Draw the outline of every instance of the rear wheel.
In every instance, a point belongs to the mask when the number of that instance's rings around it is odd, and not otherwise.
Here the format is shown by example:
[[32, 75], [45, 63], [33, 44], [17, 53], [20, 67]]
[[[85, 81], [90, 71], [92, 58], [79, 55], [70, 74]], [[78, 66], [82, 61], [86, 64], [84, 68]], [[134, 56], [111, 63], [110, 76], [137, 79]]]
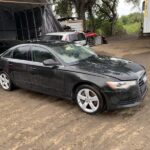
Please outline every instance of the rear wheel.
[[12, 86], [13, 86], [8, 74], [7, 74], [3, 72], [1, 72], [0, 75], [0, 84], [3, 89], [7, 91], [11, 91], [12, 90]]
[[84, 86], [81, 86], [77, 89], [76, 94], [76, 100], [78, 105], [81, 109], [83, 111], [89, 114], [94, 114], [100, 111], [102, 111], [103, 107], [103, 100], [98, 90], [97, 89], [97, 88], [87, 85], [82, 85]]

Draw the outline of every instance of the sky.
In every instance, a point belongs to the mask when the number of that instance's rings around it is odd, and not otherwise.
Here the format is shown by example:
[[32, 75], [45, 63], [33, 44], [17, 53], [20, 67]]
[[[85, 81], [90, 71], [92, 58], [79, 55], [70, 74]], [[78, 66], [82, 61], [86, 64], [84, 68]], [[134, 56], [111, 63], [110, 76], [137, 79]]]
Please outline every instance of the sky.
[[118, 11], [118, 15], [120, 16], [127, 15], [134, 12], [138, 12], [141, 11], [137, 8], [135, 8], [134, 9], [133, 4], [129, 3], [127, 3], [123, 0], [119, 0]]

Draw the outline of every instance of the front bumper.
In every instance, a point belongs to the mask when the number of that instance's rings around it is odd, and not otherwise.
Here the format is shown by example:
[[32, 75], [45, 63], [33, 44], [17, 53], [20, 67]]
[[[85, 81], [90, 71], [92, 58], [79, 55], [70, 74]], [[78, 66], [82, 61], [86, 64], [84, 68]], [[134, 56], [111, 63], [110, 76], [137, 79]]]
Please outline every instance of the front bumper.
[[131, 87], [131, 88], [127, 90], [125, 90], [111, 91], [113, 90], [107, 91], [104, 93], [105, 95], [107, 106], [107, 110], [111, 110], [125, 108], [133, 107], [141, 104], [141, 103], [144, 99], [148, 89], [147, 88], [147, 83], [142, 81], [142, 80], [136, 85], [138, 86]]

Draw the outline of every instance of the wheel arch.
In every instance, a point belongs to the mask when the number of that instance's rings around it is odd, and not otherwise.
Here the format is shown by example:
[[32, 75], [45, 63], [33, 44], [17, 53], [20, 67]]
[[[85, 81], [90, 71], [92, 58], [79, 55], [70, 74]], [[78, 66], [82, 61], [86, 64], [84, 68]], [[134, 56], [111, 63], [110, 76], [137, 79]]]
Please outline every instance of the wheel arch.
[[107, 103], [106, 98], [104, 94], [99, 87], [95, 84], [88, 81], [82, 81], [84, 82], [80, 82], [75, 85], [72, 90], [72, 98], [74, 102], [75, 100], [75, 93], [78, 88], [79, 87], [83, 85], [87, 85], [95, 87], [100, 93], [100, 94], [102, 97], [104, 104], [104, 109], [107, 109]]

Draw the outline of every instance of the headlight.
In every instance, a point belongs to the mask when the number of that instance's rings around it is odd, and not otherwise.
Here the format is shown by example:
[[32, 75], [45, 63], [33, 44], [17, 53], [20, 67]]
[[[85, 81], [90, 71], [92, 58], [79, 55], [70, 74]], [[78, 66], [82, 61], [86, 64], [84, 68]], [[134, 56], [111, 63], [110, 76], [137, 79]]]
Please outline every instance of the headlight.
[[136, 85], [138, 83], [135, 81], [126, 81], [124, 82], [107, 82], [107, 85], [111, 88], [115, 90], [118, 89], [127, 89], [131, 87]]

